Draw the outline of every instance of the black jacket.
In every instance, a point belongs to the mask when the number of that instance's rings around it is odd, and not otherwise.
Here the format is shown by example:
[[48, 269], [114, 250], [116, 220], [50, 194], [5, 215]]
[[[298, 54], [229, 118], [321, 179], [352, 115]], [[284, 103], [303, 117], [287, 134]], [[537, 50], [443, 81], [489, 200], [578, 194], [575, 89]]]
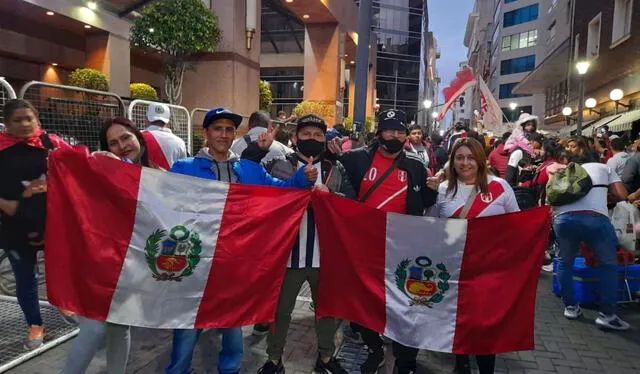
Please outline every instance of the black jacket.
[[[406, 214], [420, 216], [424, 215], [424, 210], [435, 204], [437, 197], [437, 192], [428, 188], [426, 184], [427, 176], [427, 172], [424, 165], [418, 157], [403, 151], [399, 156], [401, 159], [398, 168], [407, 172], [407, 181], [408, 185], [407, 196], [407, 209]], [[343, 154], [338, 157], [339, 161], [344, 165], [349, 179], [355, 190], [356, 194], [359, 194], [361, 184], [373, 161], [374, 156], [378, 149], [377, 143], [370, 146], [350, 151]]]
[[[331, 192], [350, 199], [356, 199], [356, 193], [350, 181], [343, 165], [337, 161], [333, 161], [323, 158], [321, 161], [321, 178], [324, 185], [325, 183]], [[294, 176], [299, 168], [298, 166], [299, 158], [296, 153], [287, 155], [285, 160], [281, 159], [275, 159], [270, 161], [265, 165], [265, 169], [274, 177], [281, 179], [286, 180]], [[326, 180], [331, 175], [330, 180]]]

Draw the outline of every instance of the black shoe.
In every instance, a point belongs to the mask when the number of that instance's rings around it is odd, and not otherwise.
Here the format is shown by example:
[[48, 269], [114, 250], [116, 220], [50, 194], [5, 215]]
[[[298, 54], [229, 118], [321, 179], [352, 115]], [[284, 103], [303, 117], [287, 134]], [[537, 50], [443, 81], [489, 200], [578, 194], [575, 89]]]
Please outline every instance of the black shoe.
[[270, 324], [268, 323], [264, 324], [255, 324], [252, 333], [252, 335], [257, 336], [263, 336], [269, 334]]
[[464, 365], [457, 365], [454, 369], [454, 373], [457, 374], [471, 374], [470, 364], [466, 364]]
[[315, 366], [314, 373], [331, 374], [349, 374], [340, 364], [338, 360], [333, 357], [326, 363], [322, 361], [322, 360], [319, 356]]
[[285, 374], [285, 369], [282, 363], [282, 361], [279, 361], [277, 365], [272, 362], [271, 360], [267, 360], [267, 362], [258, 370], [258, 374]]
[[384, 352], [381, 348], [379, 351], [370, 351], [368, 356], [365, 362], [361, 365], [360, 369], [362, 374], [372, 374], [377, 372], [379, 368], [381, 368], [384, 364]]

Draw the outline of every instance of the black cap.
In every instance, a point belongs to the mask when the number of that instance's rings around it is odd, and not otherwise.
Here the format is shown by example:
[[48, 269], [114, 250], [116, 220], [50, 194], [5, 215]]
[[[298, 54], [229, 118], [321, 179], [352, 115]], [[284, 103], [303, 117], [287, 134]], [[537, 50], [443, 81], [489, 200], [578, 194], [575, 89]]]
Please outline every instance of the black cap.
[[406, 120], [406, 115], [404, 111], [400, 110], [393, 109], [389, 109], [384, 111], [379, 114], [378, 119], [378, 132], [389, 130], [394, 130], [407, 131]]
[[302, 117], [298, 119], [296, 127], [296, 132], [300, 131], [303, 127], [312, 126], [321, 129], [325, 134], [327, 130], [327, 125], [323, 119], [313, 114], [309, 114]]

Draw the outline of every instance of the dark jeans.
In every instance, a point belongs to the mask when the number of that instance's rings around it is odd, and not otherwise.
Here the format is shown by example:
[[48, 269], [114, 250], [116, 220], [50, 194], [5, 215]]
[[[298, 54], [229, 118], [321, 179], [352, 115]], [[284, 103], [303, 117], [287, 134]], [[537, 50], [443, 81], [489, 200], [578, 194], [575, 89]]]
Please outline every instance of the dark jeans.
[[37, 252], [32, 250], [26, 250], [20, 251], [8, 250], [8, 258], [14, 273], [16, 282], [16, 290], [18, 302], [24, 314], [26, 321], [29, 326], [42, 326], [43, 323], [40, 312], [38, 294], [38, 281], [36, 277], [37, 256]]
[[[475, 356], [480, 374], [493, 374], [494, 372], [496, 355], [479, 355]], [[471, 374], [470, 365], [470, 355], [456, 355], [456, 374]]]
[[[408, 347], [394, 341], [392, 347], [395, 360], [395, 365], [399, 372], [403, 372], [416, 371], [416, 358], [419, 350], [416, 348]], [[383, 347], [383, 341], [378, 333], [351, 322], [352, 329], [356, 332], [359, 332], [365, 345], [374, 352], [381, 352]]]

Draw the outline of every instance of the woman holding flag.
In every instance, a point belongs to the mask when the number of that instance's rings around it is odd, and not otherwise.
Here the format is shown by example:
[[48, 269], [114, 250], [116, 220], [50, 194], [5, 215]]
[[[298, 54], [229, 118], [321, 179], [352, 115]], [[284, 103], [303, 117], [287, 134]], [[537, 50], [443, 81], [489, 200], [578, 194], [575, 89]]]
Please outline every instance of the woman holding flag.
[[[80, 374], [85, 373], [91, 361], [106, 340], [107, 362], [107, 373], [112, 374], [124, 373], [128, 359], [130, 348], [130, 328], [126, 326], [80, 317], [80, 331], [68, 353], [64, 371], [64, 374]], [[128, 119], [117, 117], [106, 121], [101, 130], [99, 135], [101, 151], [94, 152], [92, 155], [104, 156], [147, 167], [157, 168], [150, 162], [144, 138], [141, 132]]]
[[[56, 148], [69, 146], [55, 135], [48, 134], [41, 129], [37, 110], [26, 100], [8, 100], [4, 106], [4, 113], [6, 120], [6, 131], [0, 132], [0, 174], [2, 178], [0, 185], [0, 247], [7, 251], [10, 264], [15, 275], [17, 298], [29, 328], [28, 338], [24, 346], [26, 350], [36, 349], [43, 345], [44, 332], [43, 323], [40, 312], [38, 293], [38, 282], [35, 271], [37, 264], [37, 251], [44, 249], [44, 235], [46, 212], [46, 195], [47, 189], [46, 178], [48, 153]], [[65, 320], [72, 321], [72, 314], [64, 314]]]
[[[456, 218], [469, 219], [497, 215], [519, 211], [515, 195], [512, 189], [506, 181], [500, 178], [488, 175], [486, 157], [482, 145], [476, 140], [472, 138], [464, 138], [458, 140], [452, 148], [448, 165], [448, 179], [439, 185], [437, 203], [430, 211], [430, 215], [445, 218]], [[493, 374], [495, 365], [495, 355], [477, 355], [477, 360], [480, 374]], [[469, 355], [456, 355], [456, 374], [470, 374]]]

